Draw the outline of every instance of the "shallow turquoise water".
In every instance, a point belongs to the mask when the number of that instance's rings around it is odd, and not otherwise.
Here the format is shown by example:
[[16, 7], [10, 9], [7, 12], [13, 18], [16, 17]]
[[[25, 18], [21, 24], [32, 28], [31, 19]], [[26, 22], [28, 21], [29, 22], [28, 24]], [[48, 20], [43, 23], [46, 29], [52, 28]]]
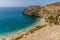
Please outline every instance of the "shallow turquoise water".
[[38, 20], [34, 17], [26, 16], [22, 14], [24, 13], [22, 13], [25, 8], [23, 7], [1, 7], [0, 10], [0, 35], [3, 34], [1, 35], [8, 33], [10, 33], [17, 30], [17, 31], [27, 27], [29, 27], [29, 25], [33, 25], [31, 24], [35, 23], [36, 20]]

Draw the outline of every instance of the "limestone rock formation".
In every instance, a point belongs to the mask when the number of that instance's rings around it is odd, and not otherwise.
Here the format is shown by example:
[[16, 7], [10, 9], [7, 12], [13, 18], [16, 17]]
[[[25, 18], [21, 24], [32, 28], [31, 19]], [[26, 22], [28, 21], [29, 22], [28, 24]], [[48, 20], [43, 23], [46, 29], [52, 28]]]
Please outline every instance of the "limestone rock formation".
[[32, 6], [28, 7], [27, 9], [25, 9], [23, 13], [30, 16], [39, 16], [39, 15], [38, 11], [39, 12], [41, 8], [40, 6]]
[[[29, 16], [39, 16], [39, 17], [42, 17], [46, 19], [46, 18], [49, 18], [50, 16], [53, 16], [54, 19], [52, 21], [56, 21], [56, 22], [54, 22], [55, 24], [57, 22], [60, 24], [60, 2], [54, 3], [53, 4], [49, 4], [43, 7], [40, 7], [40, 6], [30, 6], [30, 7], [28, 7], [26, 10], [24, 10], [24, 14], [29, 15]], [[50, 21], [51, 22], [51, 21]]]

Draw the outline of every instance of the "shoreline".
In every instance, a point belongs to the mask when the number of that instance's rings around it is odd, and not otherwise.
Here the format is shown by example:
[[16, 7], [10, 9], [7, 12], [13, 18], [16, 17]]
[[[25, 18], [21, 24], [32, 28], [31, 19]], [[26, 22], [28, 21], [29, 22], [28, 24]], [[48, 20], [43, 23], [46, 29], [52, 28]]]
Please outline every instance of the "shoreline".
[[3, 35], [0, 36], [0, 38], [1, 40], [3, 39], [7, 39], [11, 38], [9, 39], [15, 38], [21, 35], [21, 34], [25, 34], [27, 31], [36, 26], [40, 23], [40, 19], [42, 18], [38, 18], [38, 20], [34, 23], [31, 25], [29, 25], [29, 27], [24, 28], [21, 30], [15, 31], [11, 33]]

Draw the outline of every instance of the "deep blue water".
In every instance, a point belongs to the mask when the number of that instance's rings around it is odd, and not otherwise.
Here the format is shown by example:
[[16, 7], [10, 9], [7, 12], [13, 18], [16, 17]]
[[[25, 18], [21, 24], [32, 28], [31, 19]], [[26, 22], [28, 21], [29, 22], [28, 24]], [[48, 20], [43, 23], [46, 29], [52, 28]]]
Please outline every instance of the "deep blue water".
[[36, 18], [28, 16], [23, 15], [23, 13], [22, 13], [25, 8], [23, 7], [1, 7], [0, 10], [0, 34], [10, 33], [17, 30], [17, 31], [27, 27], [30, 27], [28, 26], [32, 24], [35, 23], [36, 19]]

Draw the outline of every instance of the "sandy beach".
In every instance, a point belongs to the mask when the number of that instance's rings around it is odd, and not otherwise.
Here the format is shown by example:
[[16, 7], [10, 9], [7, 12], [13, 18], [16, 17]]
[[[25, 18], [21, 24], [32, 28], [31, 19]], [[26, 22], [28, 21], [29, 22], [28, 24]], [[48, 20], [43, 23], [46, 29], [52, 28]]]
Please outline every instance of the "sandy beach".
[[40, 23], [40, 19], [36, 21], [38, 21], [38, 23], [33, 24], [32, 27], [28, 28], [15, 32], [8, 34], [7, 34], [0, 36], [0, 40], [12, 40], [17, 37], [18, 37], [22, 34], [24, 34], [33, 27], [38, 26], [36, 25], [40, 25], [41, 21]]

